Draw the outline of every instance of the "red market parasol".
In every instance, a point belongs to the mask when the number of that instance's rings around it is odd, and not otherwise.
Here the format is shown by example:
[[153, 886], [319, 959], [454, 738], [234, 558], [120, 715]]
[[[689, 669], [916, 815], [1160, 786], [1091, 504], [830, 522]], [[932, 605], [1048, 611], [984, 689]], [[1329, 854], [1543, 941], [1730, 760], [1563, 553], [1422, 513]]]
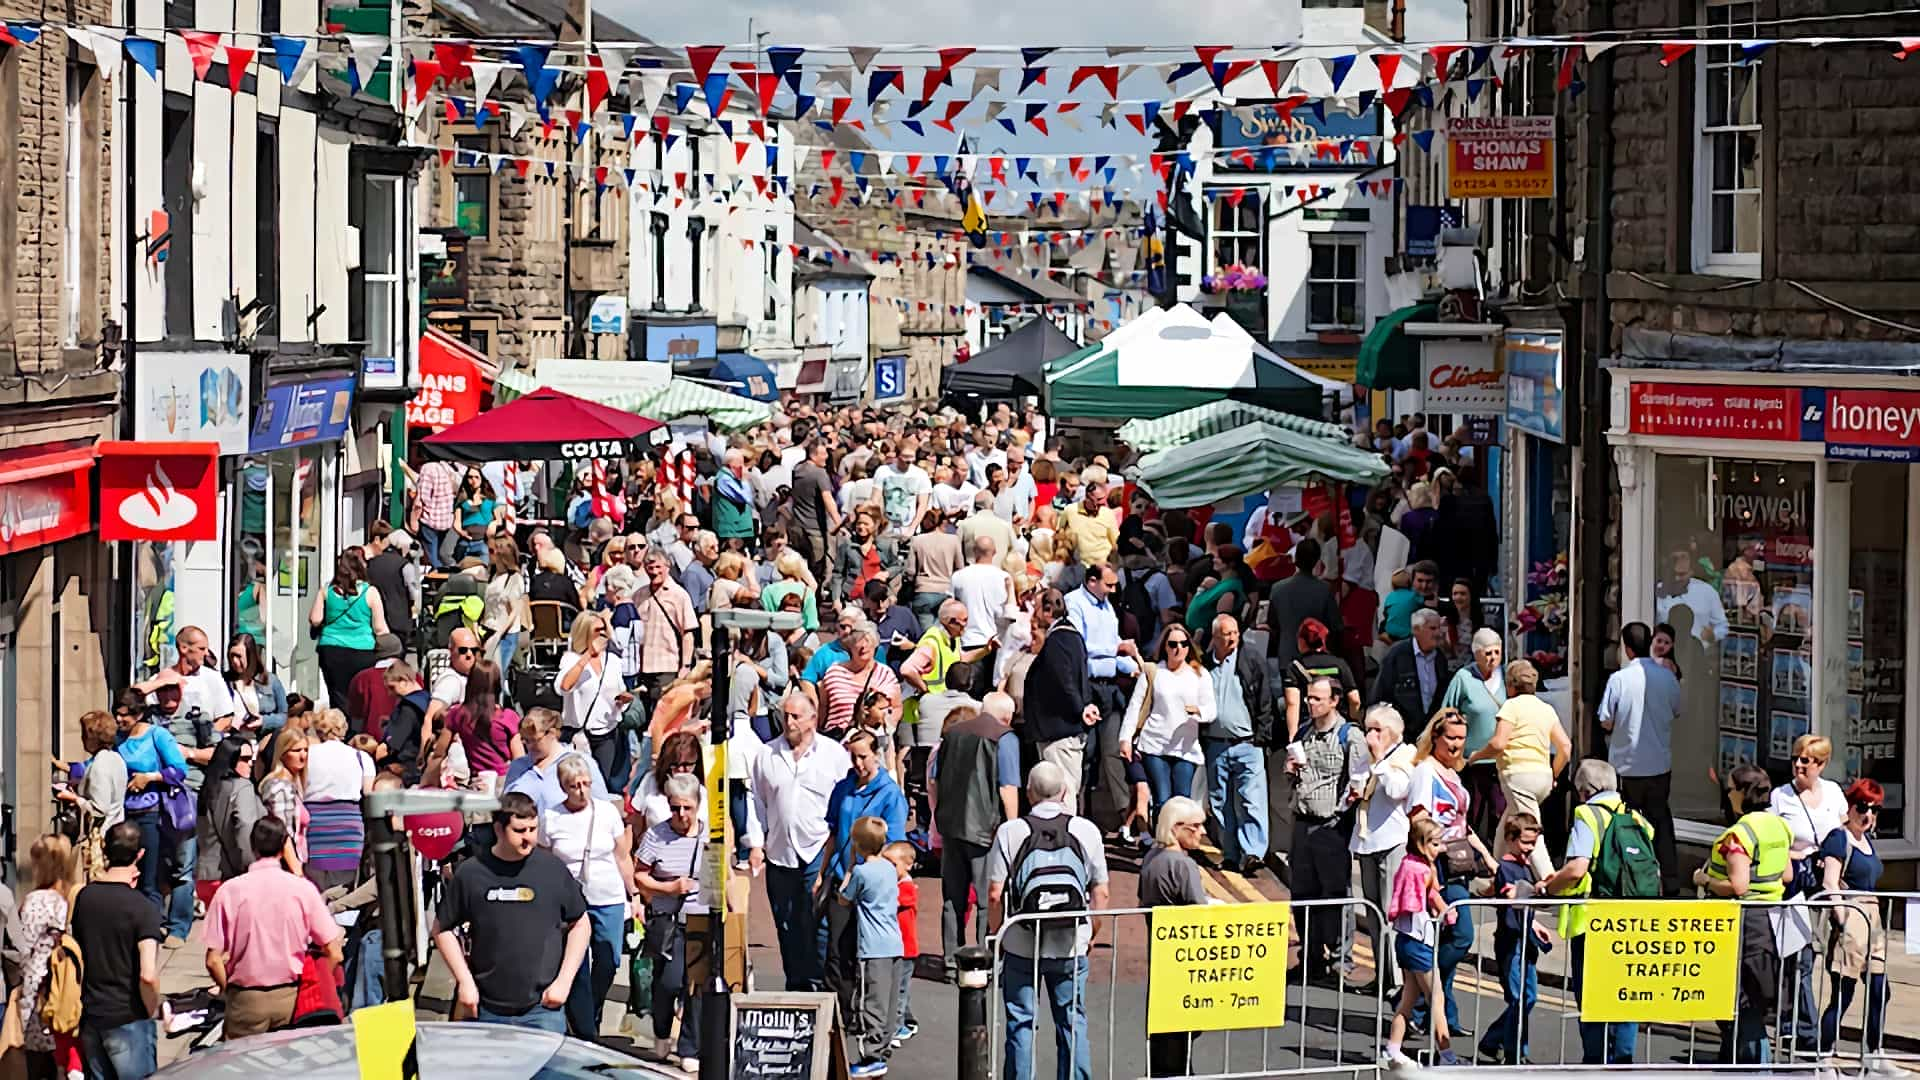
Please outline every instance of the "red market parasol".
[[431, 458], [478, 463], [512, 460], [575, 460], [637, 456], [650, 445], [663, 444], [669, 436], [669, 429], [662, 423], [544, 387], [421, 440], [422, 451]]

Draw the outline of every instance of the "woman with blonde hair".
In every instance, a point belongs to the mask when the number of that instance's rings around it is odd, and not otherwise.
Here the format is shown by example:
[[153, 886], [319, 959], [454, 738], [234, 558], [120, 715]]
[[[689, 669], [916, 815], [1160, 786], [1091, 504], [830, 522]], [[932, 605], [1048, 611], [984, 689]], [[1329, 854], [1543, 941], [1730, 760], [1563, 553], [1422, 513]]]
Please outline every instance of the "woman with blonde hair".
[[571, 630], [569, 648], [562, 656], [554, 688], [563, 699], [562, 726], [566, 732], [584, 731], [603, 776], [618, 772], [625, 759], [624, 744], [625, 734], [620, 728], [621, 713], [634, 696], [627, 691], [619, 659], [610, 655], [608, 649], [612, 633], [609, 620], [599, 613], [588, 611], [576, 617]]
[[608, 540], [603, 550], [600, 561], [593, 569], [589, 577], [586, 590], [588, 597], [598, 596], [601, 590], [603, 580], [609, 571], [624, 564], [626, 551], [629, 541], [626, 536], [616, 535]]
[[804, 557], [796, 550], [789, 548], [780, 555], [774, 564], [780, 579], [760, 590], [761, 603], [764, 610], [772, 612], [781, 610], [782, 600], [791, 595], [800, 595], [803, 628], [810, 633], [819, 629], [816, 598], [818, 591], [818, 584], [810, 570]]
[[309, 813], [305, 804], [309, 751], [309, 735], [304, 725], [298, 726], [291, 720], [277, 735], [272, 744], [271, 767], [261, 782], [261, 799], [269, 815], [277, 818], [286, 826], [288, 835], [286, 860], [290, 868], [300, 872], [304, 867], [308, 852]]
[[505, 791], [524, 793], [534, 800], [542, 814], [564, 803], [567, 796], [558, 774], [558, 764], [563, 758], [583, 757], [592, 769], [594, 781], [592, 798], [611, 799], [602, 773], [592, 758], [563, 741], [560, 714], [550, 708], [531, 708], [521, 720], [520, 737], [526, 752], [509, 766], [506, 777]]
[[30, 1076], [69, 1076], [81, 1068], [79, 1045], [76, 1038], [53, 1031], [39, 1005], [43, 999], [51, 955], [67, 929], [77, 866], [73, 845], [64, 835], [46, 834], [35, 840], [28, 855], [32, 886], [21, 901], [16, 928], [17, 940], [24, 949], [18, 1014], [23, 1026], [23, 1041]]
[[319, 714], [313, 726], [313, 736], [308, 745], [308, 760], [303, 797], [309, 820], [307, 831], [308, 854], [304, 862], [305, 875], [323, 892], [337, 885], [353, 886], [358, 878], [364, 845], [364, 826], [360, 804], [361, 796], [371, 791], [375, 770], [372, 758], [344, 741], [349, 725], [343, 712], [330, 708]]
[[519, 548], [511, 536], [499, 536], [488, 541], [489, 576], [484, 589], [483, 625], [489, 633], [488, 650], [503, 671], [510, 670], [521, 633], [530, 627], [530, 612], [528, 608], [529, 581], [522, 569]]
[[750, 565], [746, 556], [739, 551], [729, 550], [721, 553], [715, 562], [713, 570], [715, 578], [706, 601], [708, 611], [723, 610], [732, 607], [734, 599], [749, 583], [745, 580]]
[[1409, 551], [1407, 558], [1408, 564], [1432, 557], [1431, 546], [1433, 527], [1438, 518], [1436, 494], [1432, 485], [1426, 481], [1418, 481], [1408, 489], [1406, 497], [1410, 509], [1400, 518], [1397, 528], [1408, 537]]
[[711, 661], [701, 660], [664, 690], [653, 710], [648, 732], [648, 746], [659, 747], [670, 734], [683, 731], [698, 735], [708, 731], [710, 720], [700, 713], [699, 706], [711, 698]]
[[115, 748], [119, 731], [115, 717], [102, 709], [84, 713], [80, 719], [82, 744], [89, 756], [85, 771], [75, 787], [61, 787], [56, 796], [59, 801], [73, 804], [79, 810], [81, 825], [80, 868], [88, 881], [105, 868], [103, 845], [104, 830], [124, 819], [129, 776], [127, 765]]
[[1161, 809], [1172, 796], [1190, 793], [1195, 773], [1204, 760], [1200, 744], [1200, 731], [1215, 720], [1217, 705], [1211, 676], [1201, 667], [1192, 636], [1184, 626], [1174, 625], [1161, 636], [1159, 662], [1145, 669], [1138, 680], [1122, 720], [1119, 753], [1126, 761], [1138, 760], [1146, 773], [1152, 799], [1149, 821], [1157, 820]]

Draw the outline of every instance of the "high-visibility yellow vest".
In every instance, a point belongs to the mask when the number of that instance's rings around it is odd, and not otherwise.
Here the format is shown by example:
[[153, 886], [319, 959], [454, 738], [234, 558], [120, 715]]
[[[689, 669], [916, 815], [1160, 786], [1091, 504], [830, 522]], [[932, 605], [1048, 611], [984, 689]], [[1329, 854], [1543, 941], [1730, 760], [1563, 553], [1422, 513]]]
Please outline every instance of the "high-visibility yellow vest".
[[1779, 902], [1784, 898], [1785, 880], [1791, 863], [1790, 850], [1793, 840], [1792, 827], [1782, 818], [1765, 810], [1745, 814], [1714, 841], [1706, 871], [1709, 879], [1726, 881], [1728, 872], [1722, 848], [1723, 842], [1730, 836], [1738, 834], [1752, 855], [1749, 888], [1741, 899]]
[[[923, 634], [915, 648], [929, 648], [933, 658], [932, 668], [923, 676], [927, 694], [940, 693], [946, 689], [945, 676], [951, 665], [959, 661], [959, 650], [946, 630], [937, 623]], [[903, 704], [901, 723], [906, 724], [918, 723], [917, 697], [908, 700]]]
[[[1623, 800], [1617, 795], [1608, 801], [1598, 801], [1581, 804], [1574, 809], [1575, 821], [1587, 825], [1594, 838], [1594, 850], [1589, 856], [1589, 871], [1559, 895], [1570, 897], [1586, 897], [1591, 894], [1592, 886], [1591, 862], [1597, 856], [1607, 828], [1616, 813], [1631, 812], [1635, 820], [1652, 835], [1651, 823], [1636, 811], [1628, 811]], [[1568, 904], [1559, 908], [1558, 931], [1563, 938], [1570, 939], [1585, 932], [1587, 925], [1586, 906], [1581, 904]]]

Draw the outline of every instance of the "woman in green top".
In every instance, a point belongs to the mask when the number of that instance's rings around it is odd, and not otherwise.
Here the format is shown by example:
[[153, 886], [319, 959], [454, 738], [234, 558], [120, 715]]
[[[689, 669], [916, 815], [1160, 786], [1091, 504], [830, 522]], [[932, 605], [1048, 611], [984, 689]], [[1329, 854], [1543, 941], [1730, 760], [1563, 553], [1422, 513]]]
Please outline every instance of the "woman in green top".
[[354, 676], [375, 664], [375, 637], [389, 633], [379, 592], [366, 583], [366, 562], [359, 546], [345, 548], [336, 559], [335, 571], [329, 586], [315, 598], [308, 617], [316, 640], [316, 652], [330, 700], [340, 706], [348, 700], [348, 689]]
[[246, 558], [248, 578], [236, 598], [235, 609], [235, 632], [248, 635], [255, 641], [265, 640], [265, 631], [262, 610], [262, 600], [264, 592], [265, 564], [257, 554], [249, 554]]
[[485, 557], [487, 530], [494, 520], [496, 503], [490, 488], [479, 469], [469, 466], [457, 495], [456, 507], [462, 539], [456, 549], [458, 559], [470, 555]]
[[788, 548], [775, 562], [775, 568], [780, 576], [778, 580], [762, 589], [760, 597], [764, 611], [774, 612], [782, 609], [782, 600], [791, 595], [800, 595], [803, 630], [812, 631], [819, 629], [816, 598], [818, 585], [807, 565], [805, 558], [797, 551]]
[[1244, 624], [1243, 611], [1247, 597], [1247, 581], [1251, 576], [1245, 565], [1243, 552], [1237, 546], [1230, 545], [1219, 548], [1214, 558], [1215, 580], [1200, 591], [1189, 604], [1184, 621], [1187, 628], [1200, 642], [1207, 639], [1215, 616], [1222, 613], [1231, 614]]
[[[1471, 637], [1472, 662], [1457, 669], [1441, 700], [1440, 707], [1458, 709], [1467, 722], [1466, 756], [1472, 760], [1495, 734], [1498, 713], [1508, 700], [1508, 692], [1503, 663], [1503, 644], [1500, 635], [1491, 628], [1482, 628]], [[1505, 796], [1501, 790], [1495, 762], [1484, 758], [1459, 771], [1470, 793], [1471, 826], [1478, 835], [1498, 837], [1498, 823], [1505, 811]]]

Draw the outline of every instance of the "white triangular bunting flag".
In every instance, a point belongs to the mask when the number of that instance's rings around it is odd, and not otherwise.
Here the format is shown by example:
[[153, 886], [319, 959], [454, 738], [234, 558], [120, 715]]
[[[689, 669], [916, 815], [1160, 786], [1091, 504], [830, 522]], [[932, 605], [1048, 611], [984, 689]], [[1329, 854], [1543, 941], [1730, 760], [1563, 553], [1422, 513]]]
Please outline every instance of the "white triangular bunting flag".
[[643, 117], [651, 117], [656, 111], [659, 103], [669, 84], [670, 76], [663, 72], [642, 72], [632, 78], [632, 83], [637, 87], [636, 100], [636, 113]]
[[498, 63], [474, 61], [469, 63], [472, 74], [476, 107], [493, 93], [505, 65]]
[[356, 84], [362, 91], [368, 86], [375, 71], [388, 48], [389, 38], [384, 35], [350, 33], [346, 35]]

